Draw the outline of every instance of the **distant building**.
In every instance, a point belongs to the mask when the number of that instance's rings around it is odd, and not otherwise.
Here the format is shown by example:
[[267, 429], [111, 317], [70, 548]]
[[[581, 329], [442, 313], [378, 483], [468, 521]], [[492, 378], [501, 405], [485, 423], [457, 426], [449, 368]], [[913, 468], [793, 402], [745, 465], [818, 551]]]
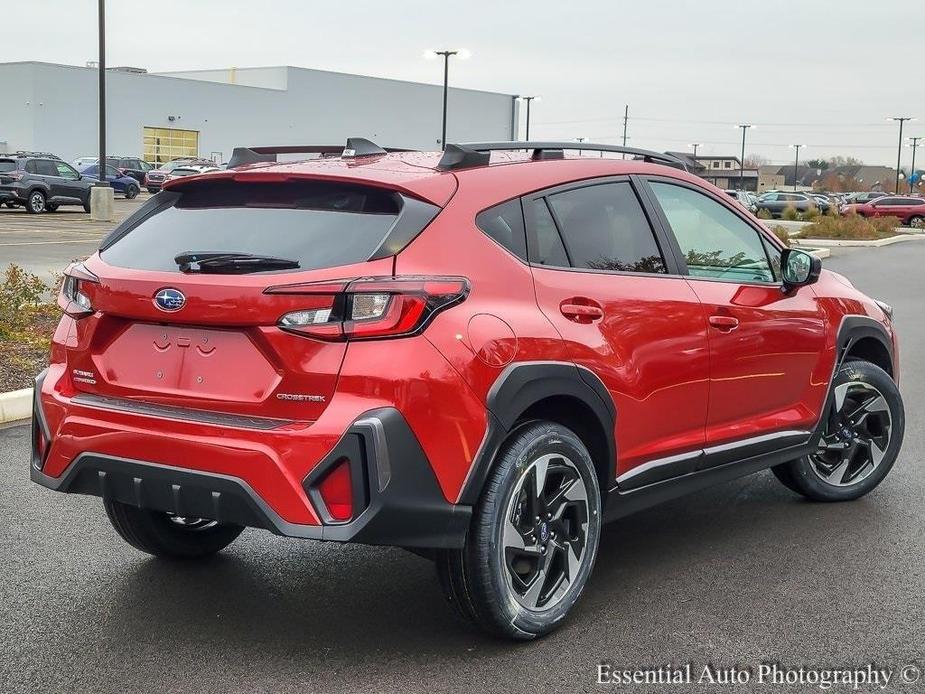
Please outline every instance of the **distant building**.
[[[432, 150], [440, 150], [443, 84], [428, 84], [285, 66], [153, 74], [140, 67], [118, 67], [107, 71], [107, 149], [110, 154], [135, 157], [158, 163], [182, 156], [197, 156], [226, 162], [235, 146], [342, 144], [348, 136], [369, 138], [383, 146]], [[35, 150], [50, 152], [68, 160], [98, 152], [98, 71], [91, 68], [35, 62], [0, 63], [0, 151]], [[517, 139], [518, 103], [514, 95], [451, 87], [448, 97], [449, 109], [447, 139], [458, 142]]]
[[685, 163], [689, 171], [722, 189], [740, 189], [754, 192], [758, 192], [759, 171], [751, 168], [741, 169], [741, 161], [738, 157], [730, 156], [694, 156], [690, 154], [679, 152], [667, 152]]
[[772, 166], [761, 166], [759, 173], [759, 190], [828, 190], [834, 192], [872, 191], [883, 191], [894, 192], [896, 170], [890, 167], [880, 166], [853, 165], [822, 169], [803, 165], [796, 167], [792, 165]]

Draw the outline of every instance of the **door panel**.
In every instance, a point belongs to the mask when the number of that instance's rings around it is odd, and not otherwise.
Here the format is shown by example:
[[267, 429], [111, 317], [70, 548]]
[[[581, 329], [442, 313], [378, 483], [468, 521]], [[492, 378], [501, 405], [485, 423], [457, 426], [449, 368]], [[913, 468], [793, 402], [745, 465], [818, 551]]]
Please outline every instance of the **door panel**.
[[[710, 399], [706, 433], [707, 446], [783, 430], [811, 430], [819, 416], [806, 403], [822, 402], [829, 375], [817, 372], [826, 343], [824, 315], [818, 306], [812, 289], [806, 286], [785, 295], [779, 285], [751, 285], [692, 278], [687, 281], [701, 301], [710, 326], [708, 333], [711, 356]], [[713, 324], [731, 319], [735, 325]]]
[[818, 372], [826, 343], [826, 322], [811, 286], [784, 292], [779, 278], [780, 250], [729, 203], [688, 185], [653, 180], [648, 183], [674, 238], [676, 252], [688, 271], [688, 283], [702, 303], [710, 347], [710, 389], [706, 433], [707, 447], [777, 432], [812, 429], [819, 415], [807, 403], [820, 402], [830, 375]]
[[[703, 448], [709, 385], [709, 357], [704, 314], [696, 294], [680, 275], [659, 228], [655, 233], [632, 184], [627, 179], [607, 179], [566, 186], [524, 200], [528, 247], [539, 307], [564, 339], [570, 360], [593, 371], [603, 382], [616, 405], [617, 478], [631, 471], [634, 479], [644, 463], [658, 460], [657, 468], [645, 473], [646, 481], [656, 481], [660, 474], [678, 474], [693, 468], [695, 454]], [[663, 459], [679, 456], [684, 459], [671, 464]]]
[[[705, 320], [699, 301], [689, 285], [682, 278], [601, 274], [533, 267], [538, 304], [564, 339], [570, 359], [598, 374], [616, 404], [617, 477], [646, 461], [700, 449], [704, 443], [709, 364]], [[603, 315], [570, 317], [562, 304], [597, 306]]]

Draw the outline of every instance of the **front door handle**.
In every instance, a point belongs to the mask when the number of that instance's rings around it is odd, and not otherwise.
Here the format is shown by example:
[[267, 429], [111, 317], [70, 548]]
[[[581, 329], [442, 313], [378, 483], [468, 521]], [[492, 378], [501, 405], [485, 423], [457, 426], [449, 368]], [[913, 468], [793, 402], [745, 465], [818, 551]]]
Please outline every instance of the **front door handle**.
[[714, 315], [709, 317], [708, 321], [711, 326], [722, 331], [731, 331], [737, 328], [739, 324], [739, 320], [735, 317], [722, 315]]
[[575, 298], [566, 300], [560, 304], [560, 312], [568, 319], [574, 322], [586, 324], [603, 318], [604, 312], [601, 306], [589, 299], [579, 298]]

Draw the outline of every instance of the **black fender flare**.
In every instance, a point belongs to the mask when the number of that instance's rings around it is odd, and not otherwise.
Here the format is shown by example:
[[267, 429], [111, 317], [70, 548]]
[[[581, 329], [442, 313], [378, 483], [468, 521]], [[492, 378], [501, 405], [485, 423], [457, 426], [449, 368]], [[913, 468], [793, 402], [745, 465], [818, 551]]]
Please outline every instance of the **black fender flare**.
[[[614, 436], [616, 409], [612, 397], [600, 379], [591, 371], [570, 362], [539, 361], [513, 363], [500, 374], [487, 395], [488, 423], [486, 434], [477, 452], [457, 503], [474, 505], [478, 500], [494, 459], [504, 442], [516, 428], [520, 416], [538, 402], [553, 396], [568, 396], [580, 400], [593, 414], [596, 421], [605, 433], [610, 467], [616, 459], [616, 444]], [[612, 485], [615, 470], [610, 470], [607, 481]]]
[[844, 363], [852, 346], [861, 339], [872, 338], [879, 342], [887, 351], [891, 364], [895, 365], [895, 356], [891, 339], [883, 325], [875, 319], [868, 316], [851, 314], [843, 317], [836, 335], [836, 357], [818, 422], [813, 430], [810, 441], [813, 446], [817, 445], [823, 434], [827, 421], [827, 414], [833, 404], [834, 394], [833, 388], [836, 374]]
[[889, 355], [891, 364], [895, 364], [895, 358], [892, 341], [882, 323], [868, 316], [858, 315], [846, 315], [842, 320], [837, 333], [837, 341], [838, 355], [836, 367], [836, 372], [853, 344], [863, 338], [873, 338], [883, 345]]

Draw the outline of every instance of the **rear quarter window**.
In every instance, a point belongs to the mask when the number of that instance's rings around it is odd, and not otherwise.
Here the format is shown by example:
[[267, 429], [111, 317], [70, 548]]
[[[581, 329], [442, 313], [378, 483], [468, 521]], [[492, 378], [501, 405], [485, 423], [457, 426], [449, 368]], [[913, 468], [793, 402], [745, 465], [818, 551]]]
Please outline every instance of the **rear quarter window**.
[[495, 206], [480, 213], [476, 218], [476, 224], [483, 232], [509, 251], [523, 260], [527, 259], [523, 213], [520, 200], [516, 199]]
[[192, 251], [244, 253], [272, 256], [296, 260], [301, 271], [352, 264], [368, 260], [390, 233], [402, 209], [403, 199], [396, 193], [375, 188], [314, 182], [280, 184], [216, 181], [169, 193], [175, 199], [129, 227], [119, 228], [104, 244], [101, 256], [109, 264], [142, 270], [177, 271], [176, 255]]
[[16, 161], [11, 159], [0, 159], [0, 172], [5, 172], [16, 171], [17, 167]]

